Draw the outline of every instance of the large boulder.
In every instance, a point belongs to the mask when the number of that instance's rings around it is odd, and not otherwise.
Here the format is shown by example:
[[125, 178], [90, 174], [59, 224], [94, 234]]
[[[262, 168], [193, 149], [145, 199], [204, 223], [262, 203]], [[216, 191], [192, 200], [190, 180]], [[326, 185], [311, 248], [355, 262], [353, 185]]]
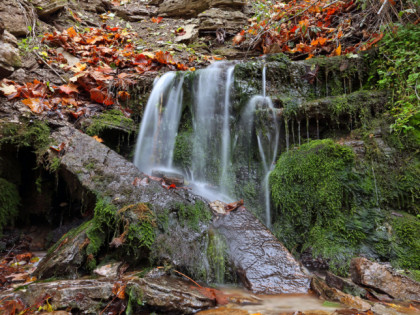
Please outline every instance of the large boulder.
[[370, 287], [385, 293], [398, 300], [411, 300], [420, 302], [420, 283], [398, 273], [390, 267], [390, 266], [374, 262], [362, 257], [352, 259], [350, 269], [352, 279], [355, 283]]
[[290, 253], [261, 222], [257, 219], [248, 211], [240, 208], [240, 209], [220, 217], [213, 222], [213, 226], [223, 235], [226, 241], [230, 258], [236, 267], [239, 276], [246, 287], [254, 293], [267, 293], [271, 294], [280, 293], [307, 293], [310, 282], [310, 277], [304, 272], [303, 268], [293, 257]]
[[40, 19], [47, 19], [49, 18], [54, 14], [62, 9], [68, 4], [68, 0], [32, 0], [31, 3], [34, 7]]
[[174, 16], [179, 17], [183, 16], [184, 17], [195, 16], [199, 13], [209, 8], [209, 0], [200, 0], [196, 1], [192, 0], [164, 0], [159, 6], [158, 14], [162, 16]]
[[233, 34], [241, 30], [247, 22], [247, 18], [245, 14], [240, 11], [231, 11], [225, 10], [221, 8], [212, 8], [199, 14], [198, 17], [200, 22], [199, 27], [199, 31], [202, 32], [215, 31], [220, 28], [224, 29], [225, 31]]
[[26, 8], [21, 5], [17, 5], [17, 2], [13, 0], [2, 0], [0, 3], [0, 20], [2, 20], [4, 24], [5, 29], [17, 37], [24, 36], [28, 33], [28, 28], [29, 22], [27, 13]]
[[10, 76], [15, 70], [21, 66], [21, 60], [20, 56], [19, 51], [16, 46], [17, 46], [17, 41], [15, 37], [6, 30], [0, 37], [0, 79]]

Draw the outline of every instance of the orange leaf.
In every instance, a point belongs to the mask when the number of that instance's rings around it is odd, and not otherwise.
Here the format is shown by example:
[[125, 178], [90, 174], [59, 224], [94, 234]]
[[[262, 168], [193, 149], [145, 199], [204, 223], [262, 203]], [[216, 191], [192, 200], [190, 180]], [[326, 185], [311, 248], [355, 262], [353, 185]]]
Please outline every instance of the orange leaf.
[[241, 33], [243, 32], [236, 34], [232, 41], [234, 45], [238, 45], [244, 41], [245, 41], [245, 36]]
[[162, 64], [173, 64], [175, 63], [173, 59], [171, 54], [168, 52], [158, 51], [155, 53], [155, 57], [156, 61]]
[[111, 105], [114, 103], [112, 99], [109, 95], [109, 94], [97, 88], [95, 88], [90, 90], [90, 99], [98, 103], [103, 104], [107, 106]]
[[341, 44], [339, 44], [339, 45], [335, 51], [335, 55], [338, 56], [342, 55], [341, 54]]
[[72, 93], [78, 93], [78, 87], [74, 84], [71, 83], [66, 85], [61, 85], [59, 88], [60, 91], [68, 95]]
[[114, 295], [120, 299], [125, 299], [125, 292], [126, 284], [122, 282], [118, 281], [119, 282], [115, 282], [113, 287], [112, 292]]
[[100, 143], [104, 142], [103, 141], [103, 139], [102, 139], [96, 135], [94, 135], [93, 138], [94, 139]]
[[338, 34], [337, 35], [338, 40], [339, 39], [343, 36], [343, 32], [341, 31], [340, 30]]
[[118, 98], [122, 101], [126, 101], [126, 100], [130, 99], [130, 94], [128, 92], [124, 91], [119, 91], [118, 94]]
[[72, 38], [78, 35], [77, 34], [77, 33], [73, 27], [71, 27], [67, 29], [67, 32], [70, 38]]
[[314, 40], [311, 41], [311, 46], [317, 46], [319, 43], [318, 39]]
[[322, 46], [327, 42], [327, 38], [321, 37], [319, 37], [318, 40], [320, 46]]
[[163, 17], [158, 17], [156, 18], [154, 17], [150, 20], [154, 23], [160, 23], [162, 21]]
[[48, 103], [48, 102], [39, 98], [29, 98], [22, 100], [23, 101], [21, 102], [30, 108], [32, 112], [37, 113], [42, 113], [44, 110], [49, 108]]

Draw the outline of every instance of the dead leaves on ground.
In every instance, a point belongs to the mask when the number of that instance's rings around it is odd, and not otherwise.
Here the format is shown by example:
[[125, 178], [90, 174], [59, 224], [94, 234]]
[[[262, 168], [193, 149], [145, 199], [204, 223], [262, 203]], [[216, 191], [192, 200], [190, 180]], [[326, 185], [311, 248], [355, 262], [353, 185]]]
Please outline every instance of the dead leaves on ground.
[[305, 57], [309, 59], [316, 55], [338, 56], [349, 53], [366, 50], [373, 46], [383, 37], [383, 33], [370, 33], [365, 30], [361, 32], [358, 26], [354, 25], [350, 12], [359, 9], [354, 0], [335, 1], [323, 0], [294, 0], [286, 3], [276, 0], [274, 5], [267, 5], [268, 12], [266, 16], [260, 19], [254, 18], [250, 20], [250, 26], [236, 35], [233, 39], [233, 44], [238, 45], [250, 38], [253, 44], [253, 48], [259, 49], [265, 54], [282, 52], [291, 54], [297, 57]]
[[[90, 28], [81, 33], [73, 27], [63, 31], [45, 34], [41, 41], [51, 47], [61, 47], [67, 52], [78, 58], [79, 62], [74, 65], [69, 65], [66, 58], [54, 48], [50, 48], [42, 54], [48, 64], [56, 64], [70, 75], [69, 83], [58, 86], [52, 86], [47, 82], [36, 80], [22, 85], [7, 79], [0, 81], [0, 93], [10, 99], [19, 99], [33, 112], [37, 114], [45, 112], [58, 112], [61, 119], [66, 113], [75, 118], [90, 114], [91, 105], [99, 104], [103, 106], [120, 105], [120, 102], [125, 102], [131, 98], [129, 90], [137, 84], [139, 76], [152, 72], [156, 72], [165, 67], [169, 70], [195, 70], [183, 64], [175, 61], [171, 53], [162, 51], [150, 52], [145, 51], [141, 53], [137, 50], [133, 42], [137, 35], [119, 27], [112, 27], [105, 25], [101, 28]], [[160, 22], [162, 18], [157, 18], [156, 24]], [[124, 112], [128, 115], [128, 111]]]

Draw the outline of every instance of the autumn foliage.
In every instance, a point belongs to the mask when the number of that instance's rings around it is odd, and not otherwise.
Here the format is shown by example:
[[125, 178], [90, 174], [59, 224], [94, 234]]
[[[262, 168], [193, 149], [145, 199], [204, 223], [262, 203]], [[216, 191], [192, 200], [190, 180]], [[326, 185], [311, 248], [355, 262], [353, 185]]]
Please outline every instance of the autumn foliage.
[[284, 52], [292, 55], [296, 58], [310, 58], [316, 55], [322, 55], [333, 56], [365, 50], [371, 47], [383, 37], [382, 33], [372, 32], [368, 29], [364, 30], [357, 29], [352, 14], [359, 8], [355, 0], [332, 1], [324, 0], [294, 0], [287, 3], [276, 1], [274, 5], [270, 5], [267, 1], [262, 0], [258, 1], [268, 10], [251, 19], [249, 27], [236, 35], [233, 40], [234, 45], [239, 45], [248, 39], [252, 48], [261, 50], [264, 54]]
[[10, 80], [5, 79], [0, 82], [0, 92], [9, 99], [21, 99], [24, 104], [29, 107], [31, 111], [37, 114], [48, 111], [56, 111], [61, 116], [69, 114], [76, 118], [90, 113], [90, 105], [98, 103], [104, 106], [108, 106], [129, 100], [131, 96], [128, 90], [137, 83], [139, 76], [152, 72], [156, 72], [163, 68], [170, 70], [189, 70], [190, 68], [182, 63], [176, 62], [170, 53], [161, 51], [151, 52], [138, 52], [133, 42], [137, 35], [119, 27], [111, 27], [105, 25], [101, 28], [91, 28], [84, 32], [78, 32], [72, 27], [62, 32], [56, 32], [44, 35], [42, 42], [50, 47], [61, 47], [67, 52], [79, 59], [78, 63], [70, 65], [65, 57], [56, 48], [49, 48], [41, 54], [45, 62], [52, 66], [57, 66], [67, 72], [70, 76], [68, 83], [58, 86], [53, 86], [48, 83], [37, 80], [22, 85]]

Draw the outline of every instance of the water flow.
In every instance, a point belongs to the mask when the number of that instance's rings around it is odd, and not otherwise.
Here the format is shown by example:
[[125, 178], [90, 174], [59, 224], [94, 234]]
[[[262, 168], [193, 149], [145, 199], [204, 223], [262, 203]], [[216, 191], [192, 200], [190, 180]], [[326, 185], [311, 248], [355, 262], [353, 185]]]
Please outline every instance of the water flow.
[[231, 137], [230, 132], [230, 123], [229, 125], [230, 117], [230, 96], [231, 86], [233, 81], [234, 65], [228, 68], [226, 76], [225, 91], [224, 105], [223, 118], [222, 141], [221, 155], [222, 167], [220, 179], [220, 184], [221, 192], [227, 195], [227, 182], [229, 178], [228, 170], [230, 153], [230, 141]]
[[150, 174], [154, 166], [159, 165], [169, 167], [172, 159], [172, 155], [182, 107], [182, 90], [183, 77], [176, 83], [176, 72], [168, 72], [161, 77], [156, 83], [148, 100], [140, 128], [139, 135], [137, 140], [134, 163], [141, 171]]
[[[279, 137], [279, 128], [273, 104], [270, 98], [266, 96], [266, 68], [264, 65], [262, 72], [263, 96], [254, 96], [248, 105], [246, 112], [252, 109], [254, 110], [258, 108], [262, 111], [265, 111], [267, 115], [264, 115], [265, 119], [262, 126], [256, 126], [257, 131], [257, 139], [259, 152], [264, 174], [262, 185], [264, 194], [266, 227], [270, 227], [271, 223], [271, 208], [270, 199], [269, 180], [269, 176], [277, 156]], [[263, 121], [259, 120], [260, 124]]]

